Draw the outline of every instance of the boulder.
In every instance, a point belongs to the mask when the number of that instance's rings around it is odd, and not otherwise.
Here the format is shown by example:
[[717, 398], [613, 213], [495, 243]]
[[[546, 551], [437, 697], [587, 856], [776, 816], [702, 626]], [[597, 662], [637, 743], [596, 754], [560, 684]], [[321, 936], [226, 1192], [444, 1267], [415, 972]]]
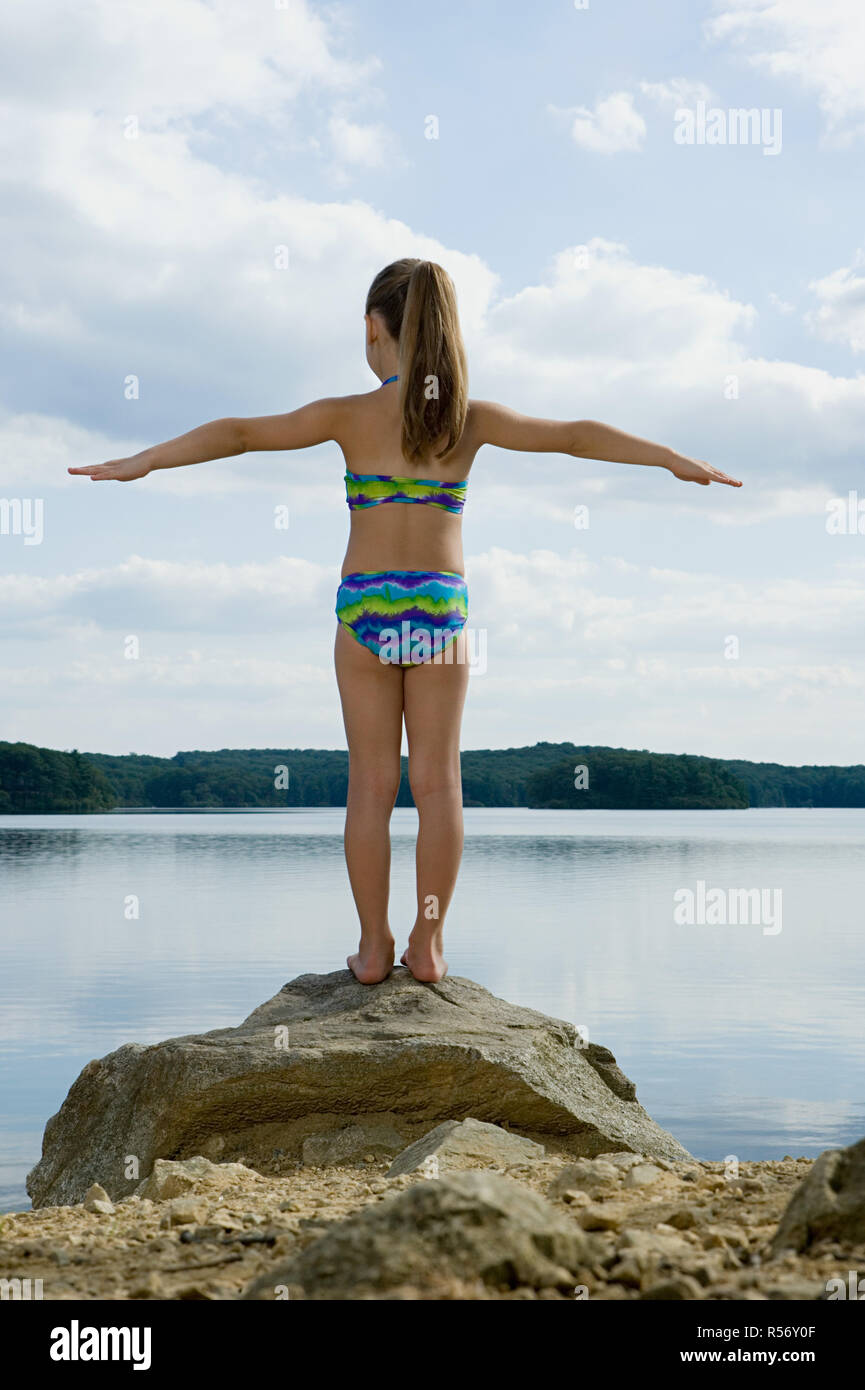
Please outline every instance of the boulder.
[[321, 1300], [400, 1297], [447, 1297], [449, 1289], [477, 1282], [495, 1287], [573, 1290], [578, 1270], [595, 1258], [594, 1241], [537, 1194], [509, 1178], [482, 1171], [449, 1174], [437, 1180], [422, 1181], [339, 1222], [300, 1253], [266, 1271], [245, 1291], [244, 1299], [265, 1301], [288, 1296]]
[[429, 1158], [436, 1157], [439, 1171], [466, 1168], [476, 1164], [488, 1166], [515, 1164], [543, 1157], [545, 1152], [543, 1146], [508, 1131], [497, 1125], [491, 1124], [470, 1117], [460, 1121], [445, 1121], [399, 1154], [389, 1168], [387, 1177], [391, 1178], [420, 1169]]
[[41, 1158], [27, 1178], [34, 1207], [76, 1203], [95, 1181], [115, 1200], [132, 1192], [137, 1180], [128, 1177], [130, 1155], [138, 1159], [138, 1173], [147, 1176], [157, 1159], [182, 1160], [205, 1152], [268, 1172], [270, 1157], [301, 1159], [304, 1139], [357, 1124], [392, 1126], [408, 1145], [445, 1120], [476, 1119], [517, 1129], [522, 1135], [575, 1156], [625, 1150], [654, 1158], [685, 1159], [690, 1156], [632, 1097], [608, 1050], [584, 1045], [574, 1025], [501, 1000], [470, 980], [447, 977], [440, 984], [418, 984], [406, 969], [399, 969], [375, 987], [360, 985], [348, 971], [297, 977], [236, 1027], [171, 1039], [155, 1045], [128, 1044], [83, 1068], [58, 1113], [47, 1122]]
[[156, 1159], [150, 1174], [136, 1188], [136, 1196], [158, 1202], [197, 1193], [216, 1194], [250, 1176], [250, 1170], [239, 1164], [215, 1164], [200, 1155], [181, 1162]]
[[820, 1240], [833, 1240], [847, 1244], [857, 1244], [865, 1241], [865, 1137], [846, 1149], [824, 1151], [795, 1190], [779, 1222], [772, 1244], [773, 1255], [787, 1250], [802, 1251]]
[[103, 1215], [109, 1215], [114, 1214], [115, 1208], [104, 1189], [98, 1184], [93, 1184], [86, 1193], [83, 1199], [83, 1205], [86, 1210], [94, 1214]]

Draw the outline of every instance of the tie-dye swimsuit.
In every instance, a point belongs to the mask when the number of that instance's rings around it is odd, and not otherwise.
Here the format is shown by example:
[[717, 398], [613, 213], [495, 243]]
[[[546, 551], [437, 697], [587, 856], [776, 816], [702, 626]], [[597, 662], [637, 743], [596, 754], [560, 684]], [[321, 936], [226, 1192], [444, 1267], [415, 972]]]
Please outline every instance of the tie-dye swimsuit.
[[[386, 662], [408, 667], [438, 658], [453, 641], [467, 622], [467, 586], [463, 576], [454, 572], [422, 571], [384, 571], [349, 574], [342, 579], [336, 597], [336, 616], [355, 638]], [[422, 504], [461, 514], [465, 500], [467, 481], [450, 484], [439, 481], [384, 475], [361, 475], [350, 472], [345, 473], [346, 498], [350, 511], [392, 502]]]

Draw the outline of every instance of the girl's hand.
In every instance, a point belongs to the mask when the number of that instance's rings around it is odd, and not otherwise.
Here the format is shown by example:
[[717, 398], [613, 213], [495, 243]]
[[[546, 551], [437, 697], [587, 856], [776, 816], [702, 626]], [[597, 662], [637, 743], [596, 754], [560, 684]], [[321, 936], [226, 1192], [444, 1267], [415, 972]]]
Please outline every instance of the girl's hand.
[[112, 460], [100, 465], [77, 467], [69, 467], [68, 474], [88, 476], [93, 481], [105, 480], [128, 481], [144, 477], [151, 471], [151, 463], [149, 457], [149, 451], [145, 450], [138, 454], [127, 458]]
[[706, 486], [713, 482], [721, 483], [735, 487], [743, 486], [741, 482], [732, 478], [706, 462], [676, 455], [673, 461], [667, 466], [673, 475], [681, 480], [693, 482]]

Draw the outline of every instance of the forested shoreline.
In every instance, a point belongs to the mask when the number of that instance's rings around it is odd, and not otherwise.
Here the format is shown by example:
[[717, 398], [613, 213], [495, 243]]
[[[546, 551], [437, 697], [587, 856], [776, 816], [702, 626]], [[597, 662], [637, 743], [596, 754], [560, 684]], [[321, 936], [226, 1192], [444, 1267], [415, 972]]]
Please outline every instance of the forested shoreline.
[[[521, 748], [464, 751], [461, 758], [465, 806], [564, 809], [739, 809], [756, 806], [819, 807], [865, 807], [865, 767], [795, 766], [562, 743], [539, 743]], [[344, 806], [348, 776], [348, 756], [344, 750], [284, 749], [185, 751], [170, 758], [136, 754], [118, 755], [51, 750], [24, 743], [0, 742], [0, 813], [87, 813], [134, 808], [190, 809]], [[412, 806], [405, 759], [397, 806]]]

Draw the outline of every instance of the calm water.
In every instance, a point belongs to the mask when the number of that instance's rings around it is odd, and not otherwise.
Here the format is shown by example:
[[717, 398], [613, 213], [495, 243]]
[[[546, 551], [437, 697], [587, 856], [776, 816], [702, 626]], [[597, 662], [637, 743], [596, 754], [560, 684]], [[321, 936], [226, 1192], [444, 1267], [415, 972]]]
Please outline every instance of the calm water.
[[[464, 866], [449, 923], [450, 972], [471, 977], [498, 995], [573, 1022], [613, 1050], [649, 1112], [700, 1158], [812, 1156], [865, 1135], [865, 937], [862, 930], [865, 811], [596, 812], [468, 810]], [[357, 940], [354, 913], [342, 859], [342, 810], [0, 818], [0, 1210], [26, 1207], [24, 1176], [40, 1152], [42, 1130], [85, 1062], [131, 1040], [144, 1042], [235, 1024], [297, 974], [338, 969]], [[674, 920], [674, 893], [702, 881], [714, 889], [782, 889], [782, 930], [774, 935], [757, 925], [678, 925]], [[392, 923], [400, 944], [413, 917], [413, 810], [394, 813]], [[129, 894], [140, 899], [138, 920], [124, 915]]]

